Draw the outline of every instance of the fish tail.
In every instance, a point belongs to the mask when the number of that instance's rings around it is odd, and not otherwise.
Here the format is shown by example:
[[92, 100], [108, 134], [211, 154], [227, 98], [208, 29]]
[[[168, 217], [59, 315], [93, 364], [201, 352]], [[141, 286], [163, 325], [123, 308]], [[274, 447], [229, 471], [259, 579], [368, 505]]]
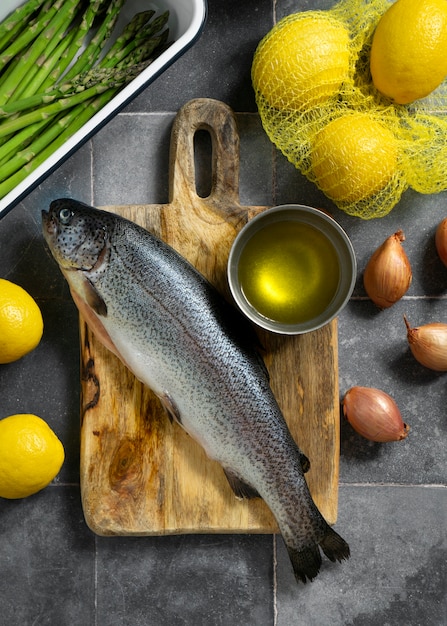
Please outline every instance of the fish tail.
[[311, 581], [316, 577], [319, 572], [322, 561], [320, 552], [317, 544], [310, 545], [299, 550], [286, 544], [289, 556], [293, 569], [296, 580], [305, 583], [309, 580]]
[[323, 538], [320, 542], [320, 546], [326, 556], [333, 562], [337, 561], [340, 562], [343, 560], [348, 559], [350, 555], [350, 550], [349, 546], [344, 539], [329, 526], [327, 526], [326, 532]]
[[[318, 545], [315, 543], [298, 548], [286, 545], [296, 580], [305, 583], [312, 580], [318, 575], [322, 562], [321, 554]], [[326, 525], [325, 533], [319, 544], [325, 555], [333, 562], [348, 559], [350, 555], [350, 550], [348, 545], [343, 538], [339, 535], [328, 525]]]

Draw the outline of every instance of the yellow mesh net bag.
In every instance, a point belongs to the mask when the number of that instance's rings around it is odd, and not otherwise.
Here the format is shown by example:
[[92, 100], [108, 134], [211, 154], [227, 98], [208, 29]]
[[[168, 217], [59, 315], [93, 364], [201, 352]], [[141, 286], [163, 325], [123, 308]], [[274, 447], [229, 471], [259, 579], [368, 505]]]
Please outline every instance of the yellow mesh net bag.
[[351, 215], [367, 219], [382, 217], [389, 213], [408, 186], [425, 195], [447, 190], [447, 80], [427, 97], [408, 105], [395, 105], [375, 89], [370, 75], [369, 58], [373, 34], [379, 19], [390, 6], [389, 0], [341, 0], [331, 10], [295, 13], [284, 18], [262, 39], [255, 52], [252, 68], [252, 79], [258, 109], [264, 129], [272, 142], [306, 177], [317, 185], [340, 209]]

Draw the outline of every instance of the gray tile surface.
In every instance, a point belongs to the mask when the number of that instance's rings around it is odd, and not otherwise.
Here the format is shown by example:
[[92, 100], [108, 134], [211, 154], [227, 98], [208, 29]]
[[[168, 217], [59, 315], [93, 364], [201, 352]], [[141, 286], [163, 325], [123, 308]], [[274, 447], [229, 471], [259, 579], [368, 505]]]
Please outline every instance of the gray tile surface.
[[350, 543], [352, 555], [350, 564], [328, 566], [314, 582], [304, 588], [297, 588], [288, 563], [288, 558], [282, 543], [278, 542], [277, 600], [278, 614], [277, 626], [328, 626], [335, 624], [350, 626], [416, 625], [425, 626], [438, 626], [447, 623], [447, 611], [445, 592], [447, 585], [446, 554], [447, 491], [441, 487], [343, 485], [340, 489], [339, 500], [340, 510], [337, 527]]
[[[0, 417], [20, 411], [36, 412], [47, 420], [62, 439], [67, 459], [59, 476], [49, 488], [26, 500], [0, 501], [0, 622], [10, 625], [89, 626], [240, 625], [269, 626], [371, 626], [403, 624], [411, 626], [441, 626], [447, 623], [447, 399], [446, 374], [431, 372], [414, 361], [405, 342], [404, 312], [414, 326], [433, 321], [447, 322], [447, 271], [436, 256], [433, 237], [436, 225], [447, 213], [446, 193], [425, 197], [409, 191], [386, 218], [366, 222], [344, 215], [292, 167], [266, 138], [257, 114], [249, 78], [251, 58], [257, 43], [277, 18], [296, 10], [332, 6], [330, 0], [249, 0], [245, 2], [210, 0], [208, 22], [200, 41], [148, 89], [0, 221], [0, 275], [23, 285], [35, 296], [44, 314], [45, 332], [39, 348], [19, 362], [0, 367]], [[330, 210], [352, 238], [359, 266], [357, 283], [352, 299], [339, 318], [340, 395], [355, 384], [381, 387], [395, 398], [412, 431], [405, 441], [379, 445], [362, 440], [342, 418], [338, 531], [351, 543], [351, 561], [333, 565], [326, 560], [318, 579], [307, 585], [296, 585], [281, 538], [268, 536], [204, 536], [109, 538], [95, 536], [85, 524], [79, 496], [79, 359], [77, 314], [64, 280], [45, 250], [40, 231], [40, 212], [54, 197], [71, 196], [92, 204], [167, 203], [170, 128], [178, 108], [194, 97], [220, 98], [235, 110], [241, 139], [240, 197], [243, 204], [305, 203]], [[413, 268], [413, 284], [405, 297], [390, 310], [379, 312], [369, 300], [363, 290], [362, 271], [374, 248], [400, 227], [406, 234], [405, 248]]]
[[95, 539], [84, 524], [78, 489], [67, 484], [62, 487], [49, 487], [43, 492], [22, 500], [2, 501], [0, 512], [0, 533], [2, 538], [0, 556], [1, 575], [0, 580], [0, 591], [1, 623], [15, 625], [41, 624], [51, 626], [58, 624], [95, 624], [94, 592], [95, 586]]
[[238, 535], [206, 536], [202, 537], [186, 535], [168, 538], [97, 538], [97, 624], [114, 626], [118, 624], [167, 624], [171, 625], [194, 624], [251, 624], [268, 625], [273, 623], [273, 541], [271, 536], [244, 536]]

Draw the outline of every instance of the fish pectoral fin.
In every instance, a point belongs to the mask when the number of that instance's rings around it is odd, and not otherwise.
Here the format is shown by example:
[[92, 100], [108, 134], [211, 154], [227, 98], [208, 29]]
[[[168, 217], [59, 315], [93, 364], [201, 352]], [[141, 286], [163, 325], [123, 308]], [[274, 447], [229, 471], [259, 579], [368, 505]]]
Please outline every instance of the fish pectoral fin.
[[120, 359], [125, 365], [125, 360], [121, 355], [114, 343], [100, 318], [84, 299], [72, 288], [71, 293], [80, 314], [81, 314], [89, 328], [103, 345]]
[[180, 412], [177, 406], [169, 394], [167, 392], [159, 396], [161, 403], [165, 409], [168, 416], [171, 422], [176, 421], [182, 427], [182, 422]]
[[107, 316], [107, 306], [105, 302], [91, 282], [87, 279], [84, 283], [84, 290], [87, 303], [94, 312], [98, 315], [105, 317]]
[[247, 498], [248, 499], [260, 497], [256, 489], [255, 489], [240, 479], [235, 473], [230, 470], [223, 468], [226, 477], [236, 497], [239, 499]]

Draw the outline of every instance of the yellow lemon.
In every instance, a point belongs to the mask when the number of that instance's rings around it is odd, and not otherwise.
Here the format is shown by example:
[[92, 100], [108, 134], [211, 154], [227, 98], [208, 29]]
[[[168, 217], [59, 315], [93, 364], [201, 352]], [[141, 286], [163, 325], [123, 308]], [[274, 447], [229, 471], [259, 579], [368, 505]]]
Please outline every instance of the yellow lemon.
[[311, 168], [317, 184], [326, 195], [336, 202], [356, 202], [370, 197], [384, 188], [395, 174], [398, 167], [398, 158], [397, 141], [392, 131], [366, 113], [354, 112], [334, 119], [317, 134], [311, 152]]
[[39, 344], [43, 333], [43, 321], [40, 309], [34, 299], [20, 286], [5, 279], [0, 279], [0, 364], [9, 363], [19, 359], [32, 350]]
[[0, 497], [14, 499], [27, 497], [39, 491], [48, 485], [58, 473], [64, 461], [64, 447], [56, 435], [45, 421], [33, 414], [16, 414], [0, 420]]
[[447, 76], [447, 0], [397, 0], [383, 15], [379, 21], [373, 37], [370, 61], [371, 74], [375, 87], [383, 94], [399, 104], [406, 104], [429, 95]]
[[290, 109], [297, 110], [317, 104], [336, 94], [349, 72], [350, 59], [348, 31], [342, 23], [332, 16], [312, 11], [297, 13], [282, 19], [261, 41], [255, 53], [252, 68], [252, 80], [254, 89], [262, 94], [270, 106], [279, 109]]

